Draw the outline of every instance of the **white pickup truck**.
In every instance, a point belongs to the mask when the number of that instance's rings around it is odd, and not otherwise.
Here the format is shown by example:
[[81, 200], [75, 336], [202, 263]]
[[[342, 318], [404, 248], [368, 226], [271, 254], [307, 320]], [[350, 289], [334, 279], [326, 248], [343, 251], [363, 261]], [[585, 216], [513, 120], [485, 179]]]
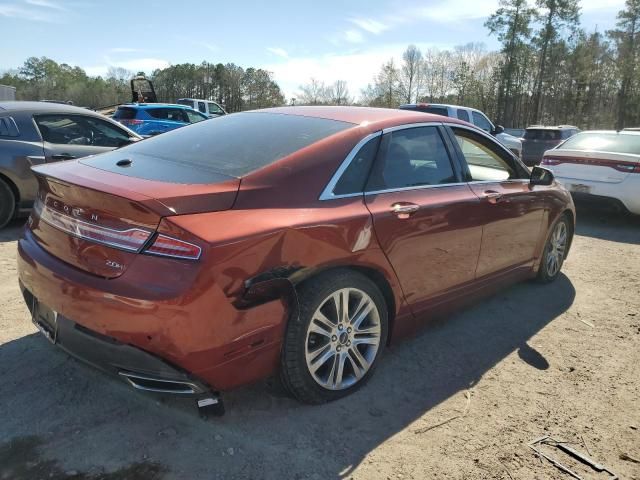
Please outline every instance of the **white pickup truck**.
[[462, 106], [442, 104], [416, 103], [402, 105], [398, 108], [405, 110], [414, 110], [427, 113], [445, 116], [462, 120], [472, 124], [492, 135], [515, 155], [520, 159], [522, 156], [522, 141], [515, 137], [504, 132], [504, 127], [500, 126], [495, 126], [487, 117], [484, 113], [476, 109]]

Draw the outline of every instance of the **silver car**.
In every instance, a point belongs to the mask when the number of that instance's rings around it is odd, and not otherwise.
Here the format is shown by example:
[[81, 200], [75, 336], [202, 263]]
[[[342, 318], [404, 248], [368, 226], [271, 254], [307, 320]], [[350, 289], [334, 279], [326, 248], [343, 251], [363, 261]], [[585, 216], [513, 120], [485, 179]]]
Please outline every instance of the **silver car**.
[[29, 168], [34, 165], [72, 159], [109, 151], [139, 140], [140, 136], [118, 123], [100, 114], [87, 109], [58, 103], [19, 101], [0, 102], [0, 228], [4, 227], [12, 218], [27, 215], [32, 208], [37, 190], [37, 181]]

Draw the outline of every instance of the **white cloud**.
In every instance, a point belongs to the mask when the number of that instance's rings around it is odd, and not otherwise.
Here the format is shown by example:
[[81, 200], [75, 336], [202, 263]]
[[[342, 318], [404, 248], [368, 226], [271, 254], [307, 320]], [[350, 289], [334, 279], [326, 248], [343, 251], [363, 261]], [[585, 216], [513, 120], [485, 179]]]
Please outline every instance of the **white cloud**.
[[64, 11], [67, 10], [62, 6], [49, 0], [25, 0], [27, 4], [51, 9], [55, 10]]
[[374, 19], [368, 18], [353, 18], [349, 20], [363, 30], [373, 34], [377, 35], [389, 29], [390, 25]]
[[200, 45], [212, 52], [216, 52], [220, 50], [220, 48], [218, 45], [212, 44], [205, 42], [201, 42]]
[[268, 51], [277, 56], [284, 58], [289, 58], [289, 54], [288, 53], [285, 49], [277, 47], [268, 47], [267, 50]]
[[344, 40], [351, 43], [361, 43], [364, 41], [364, 37], [360, 31], [353, 29], [351, 29], [344, 32]]
[[150, 74], [156, 69], [161, 69], [170, 66], [170, 64], [167, 60], [154, 58], [140, 58], [123, 61], [113, 61], [109, 58], [105, 57], [105, 63], [99, 65], [87, 66], [83, 67], [88, 76], [105, 76], [110, 67], [118, 67], [126, 69], [136, 73], [140, 71]]
[[0, 17], [4, 17], [41, 22], [54, 22], [58, 20], [57, 15], [50, 13], [39, 8], [25, 7], [13, 4], [14, 5], [0, 5]]
[[113, 53], [132, 53], [139, 52], [142, 50], [133, 48], [125, 47], [115, 47], [109, 49], [108, 52]]
[[[285, 61], [263, 65], [263, 68], [273, 73], [275, 81], [279, 84], [287, 98], [297, 97], [300, 85], [307, 84], [312, 77], [329, 85], [337, 80], [346, 80], [351, 96], [360, 97], [360, 91], [372, 82], [373, 78], [378, 72], [382, 64], [392, 58], [399, 62], [403, 53], [406, 48], [406, 44], [392, 44], [382, 47], [360, 49], [345, 53], [331, 53], [315, 57], [291, 57]], [[435, 47], [442, 48], [452, 48], [452, 45], [417, 44], [418, 48], [424, 50]]]

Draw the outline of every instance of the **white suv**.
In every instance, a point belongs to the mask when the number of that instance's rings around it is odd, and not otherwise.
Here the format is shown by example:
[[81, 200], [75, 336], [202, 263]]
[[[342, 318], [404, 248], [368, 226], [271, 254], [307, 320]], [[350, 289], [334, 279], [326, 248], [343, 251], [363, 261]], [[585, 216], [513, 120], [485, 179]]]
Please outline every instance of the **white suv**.
[[515, 137], [504, 132], [503, 126], [495, 126], [487, 117], [484, 113], [476, 109], [462, 106], [442, 104], [436, 104], [418, 103], [416, 104], [403, 104], [399, 108], [405, 110], [414, 110], [427, 113], [445, 116], [462, 120], [472, 124], [492, 135], [505, 146], [515, 155], [520, 159], [522, 155], [522, 141]]
[[215, 102], [207, 100], [190, 98], [182, 98], [177, 100], [177, 104], [186, 105], [212, 118], [227, 114], [227, 113], [220, 105]]

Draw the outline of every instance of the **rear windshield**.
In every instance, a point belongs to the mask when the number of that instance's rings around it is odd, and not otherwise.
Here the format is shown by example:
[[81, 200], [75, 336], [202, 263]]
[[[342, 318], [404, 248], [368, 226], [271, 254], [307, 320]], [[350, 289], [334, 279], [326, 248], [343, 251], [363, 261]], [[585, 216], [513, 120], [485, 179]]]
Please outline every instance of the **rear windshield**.
[[113, 116], [114, 119], [134, 119], [136, 115], [136, 109], [132, 108], [124, 107], [119, 107]]
[[640, 135], [636, 134], [602, 133], [580, 133], [570, 138], [558, 148], [563, 149], [607, 152], [640, 155]]
[[448, 110], [446, 107], [430, 106], [417, 105], [417, 106], [412, 105], [410, 106], [403, 106], [399, 108], [406, 110], [414, 110], [426, 113], [444, 116], [448, 116]]
[[527, 140], [535, 140], [552, 141], [556, 141], [561, 140], [561, 130], [543, 129], [526, 129], [524, 137]]
[[181, 99], [177, 101], [177, 103], [183, 105], [193, 107], [193, 101], [189, 100]]
[[[247, 112], [218, 117], [144, 140], [113, 152], [82, 160], [86, 164], [118, 173], [147, 179], [183, 183], [177, 180], [182, 170], [201, 172], [198, 181], [189, 183], [209, 183], [218, 179], [220, 175], [240, 177], [266, 166], [286, 156], [329, 136], [352, 127], [352, 123], [303, 116], [269, 113]], [[132, 157], [134, 164], [131, 168], [124, 169], [115, 165], [115, 160]], [[159, 168], [159, 160], [164, 160], [166, 164]]]

